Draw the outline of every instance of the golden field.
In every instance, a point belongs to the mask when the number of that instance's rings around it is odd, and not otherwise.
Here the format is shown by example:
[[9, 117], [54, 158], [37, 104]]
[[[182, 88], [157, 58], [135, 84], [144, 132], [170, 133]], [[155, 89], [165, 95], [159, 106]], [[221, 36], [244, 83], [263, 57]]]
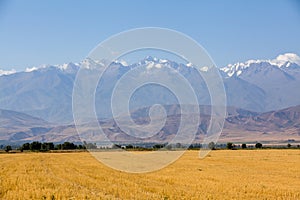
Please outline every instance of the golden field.
[[203, 159], [198, 158], [199, 151], [188, 151], [178, 160], [164, 169], [154, 172], [143, 174], [131, 174], [114, 170], [100, 163], [89, 153], [31, 153], [9, 154], [0, 154], [0, 200], [21, 199], [300, 199], [300, 150], [219, 150], [210, 152], [208, 156]]

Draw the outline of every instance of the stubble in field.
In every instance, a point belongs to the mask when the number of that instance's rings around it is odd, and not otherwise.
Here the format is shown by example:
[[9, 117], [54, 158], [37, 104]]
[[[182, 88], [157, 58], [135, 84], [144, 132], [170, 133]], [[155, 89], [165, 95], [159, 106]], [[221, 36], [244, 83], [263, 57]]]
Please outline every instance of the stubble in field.
[[35, 153], [13, 154], [0, 154], [0, 199], [117, 199], [300, 199], [300, 150], [243, 150], [231, 151], [223, 150], [221, 151], [212, 151], [205, 159], [198, 159], [198, 151], [188, 151], [177, 161], [164, 169], [154, 172], [142, 174], [131, 174], [114, 170], [100, 163], [89, 153]]

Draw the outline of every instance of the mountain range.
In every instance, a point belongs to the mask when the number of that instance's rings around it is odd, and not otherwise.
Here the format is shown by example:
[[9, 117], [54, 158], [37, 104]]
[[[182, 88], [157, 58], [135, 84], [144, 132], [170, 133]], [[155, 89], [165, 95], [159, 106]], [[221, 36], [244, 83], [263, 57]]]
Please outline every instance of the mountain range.
[[[57, 141], [78, 140], [78, 136], [74, 135], [75, 131], [73, 122], [72, 105], [72, 95], [74, 82], [79, 69], [90, 71], [97, 70], [103, 67], [105, 60], [98, 61], [87, 58], [79, 63], [69, 63], [61, 65], [46, 65], [38, 67], [29, 68], [21, 72], [0, 70], [0, 88], [1, 140], [21, 141], [26, 140]], [[274, 138], [285, 139], [289, 136], [297, 138], [299, 134], [299, 116], [300, 94], [299, 90], [300, 80], [300, 59], [298, 55], [291, 53], [286, 53], [269, 60], [250, 60], [229, 65], [219, 68], [219, 71], [224, 83], [227, 99], [227, 107], [244, 112], [226, 118], [224, 133], [228, 139], [230, 134], [236, 133], [234, 137], [239, 138], [239, 132], [248, 132], [262, 134], [258, 136], [269, 138], [271, 133]], [[111, 121], [112, 113], [110, 107], [110, 100], [113, 88], [117, 81], [129, 71], [139, 66], [145, 66], [147, 71], [160, 70], [169, 67], [179, 72], [189, 81], [196, 93], [200, 105], [210, 105], [209, 93], [203, 79], [191, 63], [179, 63], [165, 59], [154, 58], [149, 56], [138, 62], [130, 65], [123, 61], [114, 61], [105, 72], [104, 76], [97, 88], [95, 97], [96, 103], [96, 113], [99, 120], [104, 124], [115, 139], [121, 138], [126, 139]], [[151, 85], [135, 92], [132, 97], [131, 110], [136, 111], [154, 104], [177, 105], [179, 101], [165, 88], [155, 85]], [[88, 122], [81, 125], [87, 129], [86, 134], [92, 134], [93, 130], [89, 130]], [[145, 121], [144, 117], [136, 116], [136, 118]], [[178, 120], [175, 114], [172, 114], [174, 121]], [[165, 131], [173, 129], [170, 125]], [[170, 124], [176, 124], [171, 119]], [[199, 133], [205, 133], [200, 128]], [[202, 127], [207, 126], [202, 123]], [[204, 73], [206, 69], [202, 68]]]
[[[22, 72], [2, 72], [0, 79], [0, 108], [10, 110], [21, 112], [44, 119], [50, 122], [69, 123], [73, 121], [72, 110], [72, 93], [74, 81], [79, 68], [83, 68], [93, 70], [103, 67], [102, 62], [92, 60], [88, 58], [79, 63], [71, 63], [53, 66], [45, 66], [29, 68]], [[291, 106], [300, 105], [300, 58], [295, 54], [288, 53], [279, 56], [275, 59], [271, 60], [250, 60], [243, 63], [230, 64], [219, 69], [223, 79], [227, 97], [227, 105], [257, 112], [264, 112], [286, 108]], [[108, 118], [112, 115], [107, 108], [110, 104], [111, 91], [117, 81], [127, 72], [131, 69], [140, 65], [147, 65], [147, 69], [168, 66], [178, 71], [186, 77], [191, 83], [196, 92], [198, 99], [200, 105], [210, 105], [210, 100], [206, 85], [202, 78], [194, 67], [189, 64], [182, 64], [167, 60], [148, 57], [136, 64], [128, 65], [124, 62], [117, 61], [111, 64], [105, 73], [104, 86], [100, 84], [96, 93], [96, 100], [98, 99], [97, 113], [99, 118]], [[140, 91], [140, 96], [146, 95], [151, 96], [156, 96], [157, 103], [174, 104], [178, 102], [170, 95], [165, 95], [166, 91], [156, 86], [152, 86]], [[151, 98], [140, 98], [133, 107], [137, 108], [143, 106], [153, 105]]]
[[[115, 143], [132, 143], [169, 142], [176, 136], [180, 122], [180, 107], [177, 105], [169, 105], [164, 107], [168, 113], [166, 122], [163, 128], [156, 134], [150, 137], [140, 138], [136, 138], [125, 133], [121, 130], [113, 119], [107, 120], [102, 120], [80, 124], [76, 129], [80, 129], [80, 135], [78, 135], [74, 124], [64, 125], [52, 124], [41, 119], [30, 116], [19, 112], [4, 110], [0, 110], [0, 120], [1, 124], [0, 133], [0, 142], [4, 141], [17, 143], [21, 143], [34, 141], [51, 142], [79, 142], [83, 140], [94, 142], [98, 142], [105, 141], [105, 136]], [[251, 142], [262, 141], [266, 143], [300, 142], [300, 106], [292, 107], [276, 111], [272, 111], [264, 113], [258, 113], [232, 107], [228, 107], [223, 131], [218, 142]], [[209, 114], [210, 106], [200, 106], [201, 114], [201, 118], [195, 140], [198, 144], [205, 135], [211, 119]], [[140, 125], [149, 123], [149, 118], [147, 114], [149, 107], [133, 111], [131, 115], [135, 122]], [[100, 134], [98, 123], [100, 124], [105, 135]], [[194, 116], [188, 116], [191, 118]]]

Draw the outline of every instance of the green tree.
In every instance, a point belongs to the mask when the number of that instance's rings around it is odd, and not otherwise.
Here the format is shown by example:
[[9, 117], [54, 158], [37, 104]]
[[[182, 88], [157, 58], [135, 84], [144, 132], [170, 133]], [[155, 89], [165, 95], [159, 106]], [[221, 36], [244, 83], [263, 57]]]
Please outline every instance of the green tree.
[[12, 147], [9, 145], [8, 144], [5, 148], [5, 151], [8, 152], [12, 150]]
[[214, 142], [210, 142], [208, 145], [208, 148], [212, 150], [215, 150], [215, 143]]
[[241, 149], [246, 149], [247, 147], [247, 146], [244, 142], [241, 147], [243, 148]]
[[260, 143], [256, 143], [255, 147], [258, 148], [262, 148], [263, 145]]
[[153, 145], [153, 148], [156, 149], [164, 148], [164, 144], [157, 144]]
[[35, 141], [31, 143], [30, 146], [30, 150], [33, 151], [40, 151], [42, 146], [42, 143], [38, 142], [39, 141]]
[[84, 149], [86, 148], [82, 145], [80, 143], [77, 147], [77, 149]]
[[227, 146], [226, 144], [227, 149], [233, 149], [233, 143], [229, 142], [228, 141]]
[[61, 150], [62, 148], [62, 144], [58, 144], [56, 145], [55, 146], [56, 151], [57, 150]]
[[21, 148], [23, 150], [30, 150], [30, 143], [24, 143]]
[[41, 149], [42, 151], [46, 151], [53, 150], [54, 149], [54, 145], [51, 141], [50, 143], [44, 143], [41, 145]]
[[288, 149], [289, 148], [292, 146], [289, 142], [287, 145]]
[[64, 142], [62, 145], [62, 149], [67, 150], [76, 149], [76, 145], [73, 143], [68, 142]]

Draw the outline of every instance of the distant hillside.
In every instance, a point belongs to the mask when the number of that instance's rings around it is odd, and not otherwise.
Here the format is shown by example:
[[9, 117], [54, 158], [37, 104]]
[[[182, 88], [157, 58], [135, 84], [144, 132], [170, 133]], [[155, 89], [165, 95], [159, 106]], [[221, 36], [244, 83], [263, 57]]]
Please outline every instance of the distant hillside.
[[[164, 127], [156, 134], [150, 137], [143, 139], [139, 139], [124, 133], [113, 120], [107, 120], [82, 124], [77, 127], [82, 135], [78, 135], [75, 125], [52, 125], [42, 120], [20, 113], [9, 111], [1, 111], [1, 121], [3, 125], [0, 130], [0, 140], [4, 140], [16, 142], [34, 141], [51, 142], [66, 142], [64, 141], [77, 142], [81, 140], [96, 142], [100, 142], [105, 140], [105, 136], [100, 134], [98, 124], [99, 122], [107, 138], [118, 143], [129, 142], [127, 143], [146, 142], [167, 142], [174, 138], [180, 123], [180, 111], [178, 105], [165, 106], [168, 116]], [[300, 105], [276, 111], [273, 111], [260, 114], [242, 109], [231, 107], [227, 109], [227, 115], [223, 131], [218, 142], [253, 142], [257, 141], [272, 142], [300, 141]], [[195, 142], [201, 142], [201, 138], [205, 136], [210, 120], [210, 113], [209, 115], [210, 106], [200, 106], [201, 114], [201, 122], [199, 126], [197, 136]], [[134, 122], [138, 125], [148, 124], [150, 119], [148, 116], [149, 107], [136, 110], [131, 113]], [[192, 119], [193, 115], [188, 117]]]
[[44, 120], [40, 118], [34, 117], [23, 113], [7, 110], [0, 109], [0, 140], [18, 141], [25, 140], [26, 138], [34, 136], [48, 132], [51, 128], [50, 127], [55, 125], [49, 123]]
[[223, 140], [230, 141], [240, 140], [245, 141], [279, 141], [296, 140], [300, 143], [300, 106], [293, 106], [285, 109], [263, 113], [255, 116], [249, 116], [239, 115], [228, 117], [226, 120], [224, 130], [222, 134]]

